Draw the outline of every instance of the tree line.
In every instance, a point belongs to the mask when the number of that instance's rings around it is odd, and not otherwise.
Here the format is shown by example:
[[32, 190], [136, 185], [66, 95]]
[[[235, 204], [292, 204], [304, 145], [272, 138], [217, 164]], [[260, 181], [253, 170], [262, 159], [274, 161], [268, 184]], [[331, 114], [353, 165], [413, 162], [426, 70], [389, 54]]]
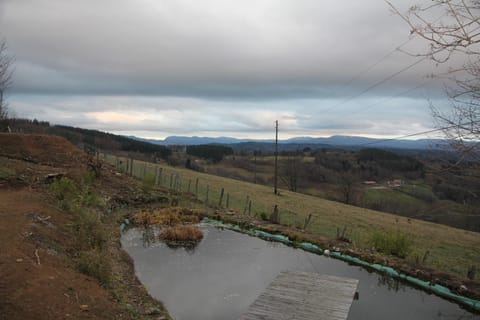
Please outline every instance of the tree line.
[[136, 153], [146, 155], [152, 158], [156, 158], [167, 159], [172, 153], [170, 149], [163, 145], [159, 145], [137, 140], [127, 137], [95, 130], [79, 128], [61, 125], [50, 126], [50, 122], [26, 119], [11, 118], [7, 120], [9, 128], [14, 132], [28, 133], [47, 134], [57, 135], [65, 138], [74, 144], [88, 151], [94, 151], [98, 149], [105, 151], [117, 151], [129, 153]]

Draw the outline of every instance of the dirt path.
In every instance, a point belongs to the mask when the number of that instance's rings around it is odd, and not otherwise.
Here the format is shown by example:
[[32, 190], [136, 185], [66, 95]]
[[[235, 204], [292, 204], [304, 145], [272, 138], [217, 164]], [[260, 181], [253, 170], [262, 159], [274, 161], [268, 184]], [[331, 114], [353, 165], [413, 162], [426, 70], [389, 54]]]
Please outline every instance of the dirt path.
[[0, 195], [0, 275], [0, 319], [122, 319], [125, 312], [118, 307], [106, 290], [99, 286], [97, 282], [69, 267], [68, 263], [61, 253], [55, 250], [55, 243], [67, 239], [62, 239], [63, 234], [61, 230], [65, 220], [61, 213], [45, 204], [41, 196], [35, 192], [25, 188], [18, 190], [1, 190]]
[[[49, 186], [45, 182], [46, 175], [51, 174], [67, 175], [78, 183], [87, 172], [89, 157], [63, 138], [52, 136], [9, 134], [0, 134], [0, 320], [35, 319], [143, 319], [166, 320], [170, 318], [160, 303], [149, 296], [145, 289], [136, 278], [131, 260], [120, 246], [117, 218], [115, 212], [100, 212], [105, 218], [98, 227], [109, 235], [105, 254], [111, 267], [111, 276], [114, 280], [106, 287], [102, 287], [98, 280], [79, 272], [72, 257], [77, 249], [73, 245], [75, 235], [72, 231], [73, 215], [67, 211], [63, 211], [55, 207]], [[101, 177], [95, 183], [95, 192], [103, 199], [126, 198], [140, 188], [133, 182], [117, 173], [107, 166], [102, 168]]]

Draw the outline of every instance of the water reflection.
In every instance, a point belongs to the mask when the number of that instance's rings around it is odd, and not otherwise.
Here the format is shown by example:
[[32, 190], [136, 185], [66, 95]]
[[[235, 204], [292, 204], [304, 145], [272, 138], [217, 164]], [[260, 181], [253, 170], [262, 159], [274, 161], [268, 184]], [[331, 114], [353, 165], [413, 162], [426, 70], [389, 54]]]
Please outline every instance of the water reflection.
[[151, 230], [131, 229], [122, 235], [122, 245], [134, 260], [137, 276], [145, 285], [150, 293], [164, 303], [175, 319], [222, 320], [237, 319], [280, 272], [288, 270], [305, 271], [359, 279], [358, 291], [361, 299], [353, 301], [348, 320], [367, 319], [417, 320], [424, 319], [471, 319], [480, 320], [480, 316], [469, 313], [455, 304], [398, 282], [388, 277], [369, 272], [357, 266], [352, 266], [338, 260], [317, 255], [228, 230], [220, 230], [203, 225], [204, 238], [194, 249], [188, 251], [184, 248], [171, 249], [165, 243], [155, 240], [157, 231], [153, 230], [154, 238]]
[[144, 227], [140, 229], [142, 234], [142, 243], [144, 248], [150, 247], [152, 244], [156, 242], [156, 234], [153, 227], [149, 225], [145, 225]]
[[200, 242], [201, 241], [164, 241], [164, 242], [168, 248], [175, 250], [181, 249], [185, 250], [186, 253], [190, 254], [194, 254], [197, 247]]
[[155, 227], [147, 225], [137, 229], [141, 233], [142, 239], [142, 247], [147, 248], [158, 242], [162, 242], [169, 248], [173, 250], [181, 249], [190, 254], [193, 254], [200, 241], [170, 241], [160, 240], [158, 236], [160, 231], [159, 227]]
[[386, 287], [389, 290], [393, 290], [391, 291], [397, 292], [400, 290], [405, 291], [405, 286], [402, 282], [387, 275], [379, 274], [378, 276], [378, 280], [377, 285]]

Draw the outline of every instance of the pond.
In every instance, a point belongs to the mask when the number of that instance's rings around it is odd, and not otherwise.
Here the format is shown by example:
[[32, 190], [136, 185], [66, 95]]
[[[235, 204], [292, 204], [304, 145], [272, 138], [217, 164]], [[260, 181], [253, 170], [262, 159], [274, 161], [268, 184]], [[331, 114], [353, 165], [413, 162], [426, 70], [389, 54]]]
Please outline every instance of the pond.
[[376, 273], [370, 273], [364, 269], [335, 259], [310, 253], [278, 243], [268, 241], [226, 229], [219, 229], [207, 224], [200, 224], [204, 234], [203, 240], [193, 249], [178, 248], [173, 249], [158, 241], [154, 229], [129, 229], [122, 236], [122, 245], [134, 261], [137, 276], [152, 296], [163, 302], [173, 317], [178, 320], [220, 320], [237, 319], [280, 272], [290, 270], [313, 272], [358, 279], [359, 300], [353, 301], [348, 319], [480, 319], [480, 315], [473, 314], [463, 309], [456, 304]]

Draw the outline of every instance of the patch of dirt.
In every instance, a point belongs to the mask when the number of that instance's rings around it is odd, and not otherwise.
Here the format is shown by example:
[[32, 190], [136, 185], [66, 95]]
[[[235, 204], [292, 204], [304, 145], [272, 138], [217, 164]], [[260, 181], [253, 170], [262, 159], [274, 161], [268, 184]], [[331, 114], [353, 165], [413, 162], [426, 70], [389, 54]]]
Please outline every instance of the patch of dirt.
[[[0, 166], [3, 170], [0, 178], [0, 320], [29, 319], [170, 319], [159, 302], [151, 298], [135, 276], [132, 262], [126, 253], [120, 248], [117, 218], [113, 209], [110, 213], [111, 217], [104, 227], [112, 235], [108, 247], [108, 253], [112, 265], [113, 281], [110, 288], [102, 287], [97, 280], [76, 270], [73, 262], [67, 253], [70, 234], [67, 227], [72, 221], [71, 215], [53, 206], [48, 186], [45, 182], [45, 176], [49, 174], [60, 174], [78, 178], [86, 173], [87, 166], [84, 160], [89, 157], [64, 139], [54, 136], [9, 134], [0, 134]], [[115, 197], [124, 199], [124, 203], [130, 203], [129, 197], [138, 193], [139, 188], [136, 182], [117, 173], [112, 167], [105, 165], [101, 171], [101, 176], [95, 183], [96, 191], [107, 200]]]

